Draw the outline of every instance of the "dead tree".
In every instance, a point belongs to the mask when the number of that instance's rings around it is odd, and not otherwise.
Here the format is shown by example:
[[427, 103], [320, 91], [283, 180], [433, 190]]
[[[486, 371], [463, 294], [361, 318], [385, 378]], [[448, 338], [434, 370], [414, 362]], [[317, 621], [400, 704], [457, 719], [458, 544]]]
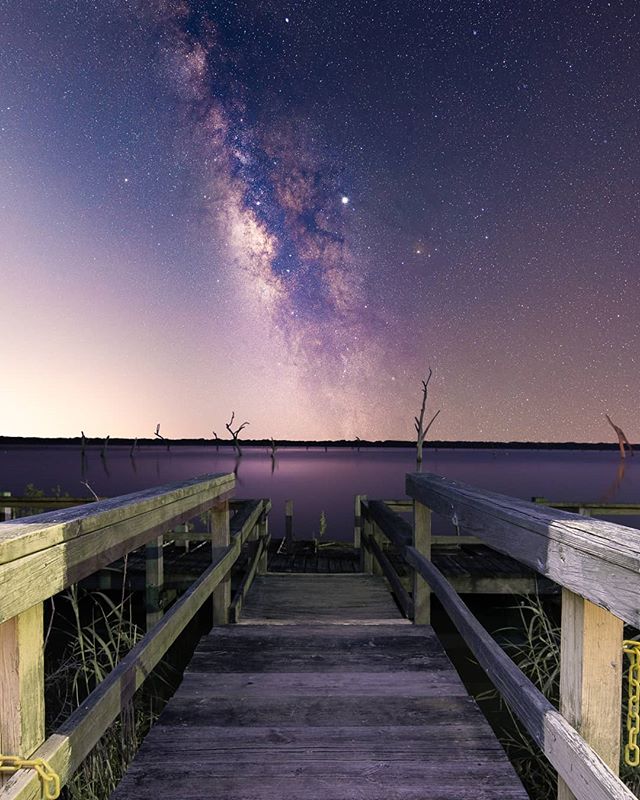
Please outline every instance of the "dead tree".
[[104, 441], [103, 446], [101, 453], [101, 457], [103, 460], [106, 459], [107, 453], [108, 444], [109, 444], [110, 435], [107, 435]]
[[358, 454], [360, 451], [360, 445], [362, 440], [357, 436], [355, 436], [355, 440], [357, 444], [356, 447]]
[[158, 423], [156, 429], [155, 434], [154, 434], [159, 440], [164, 441], [166, 442], [168, 451], [170, 448], [170, 442], [167, 438], [160, 434], [160, 423]]
[[134, 457], [138, 441], [137, 436], [133, 441], [130, 451], [129, 455], [132, 460]]
[[212, 431], [213, 434], [216, 446], [216, 452], [219, 452], [219, 438], [215, 430]]
[[627, 445], [632, 456], [633, 456], [633, 451], [632, 447], [622, 429], [612, 421], [608, 414], [604, 414], [607, 420], [616, 433], [618, 438], [618, 443], [620, 451], [620, 455], [623, 460], [626, 457], [625, 444]]
[[278, 447], [276, 442], [272, 436], [270, 439], [270, 455], [272, 459], [275, 459], [277, 453]]
[[424, 426], [424, 419], [428, 396], [428, 387], [432, 374], [432, 370], [429, 366], [429, 371], [426, 380], [422, 380], [423, 393], [422, 403], [419, 416], [414, 417], [417, 437], [416, 443], [417, 453], [417, 463], [422, 464], [422, 454], [424, 441], [427, 434], [433, 423], [440, 412], [440, 409], [436, 412], [426, 426]]
[[84, 431], [81, 431], [81, 453], [83, 457], [85, 453], [85, 449], [86, 439]]
[[232, 443], [239, 459], [243, 455], [239, 445], [238, 438], [239, 433], [250, 423], [247, 421], [243, 422], [235, 431], [231, 427], [233, 424], [235, 416], [235, 412], [232, 412], [231, 418], [229, 422], [225, 424], [227, 429], [231, 435], [233, 440]]

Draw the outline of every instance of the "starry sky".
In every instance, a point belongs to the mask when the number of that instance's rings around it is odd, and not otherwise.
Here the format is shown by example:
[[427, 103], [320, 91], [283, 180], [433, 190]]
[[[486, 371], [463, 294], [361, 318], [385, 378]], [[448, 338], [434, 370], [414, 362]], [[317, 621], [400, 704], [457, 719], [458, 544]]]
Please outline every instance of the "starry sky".
[[640, 439], [639, 398], [640, 20], [636, 1], [540, 0], [428, 2], [367, 0], [70, 0], [0, 0], [0, 331], [3, 377], [0, 387], [0, 434], [52, 436], [152, 436], [157, 421], [171, 438], [222, 435], [231, 412], [250, 423], [245, 436], [287, 438], [411, 438], [426, 370], [433, 369], [428, 408], [442, 411], [429, 435], [439, 439], [574, 441], [611, 441], [605, 411], [634, 439]]

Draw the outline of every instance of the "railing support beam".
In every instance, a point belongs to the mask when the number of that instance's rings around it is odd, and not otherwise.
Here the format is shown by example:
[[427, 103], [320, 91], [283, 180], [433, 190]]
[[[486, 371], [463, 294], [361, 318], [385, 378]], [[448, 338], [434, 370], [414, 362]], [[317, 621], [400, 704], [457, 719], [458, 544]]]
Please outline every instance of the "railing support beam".
[[[230, 545], [230, 528], [229, 501], [224, 501], [214, 506], [210, 513], [210, 528], [212, 543], [212, 557], [215, 562]], [[231, 599], [231, 576], [229, 571], [213, 592], [213, 625], [227, 624]]]
[[[413, 547], [430, 562], [431, 558], [431, 510], [418, 501], [414, 501]], [[428, 584], [415, 568], [413, 578], [414, 624], [430, 624], [430, 590]]]
[[[562, 594], [560, 712], [591, 746], [617, 776], [619, 769], [620, 747], [620, 706], [621, 698], [623, 622], [616, 616], [563, 587]], [[558, 800], [573, 800], [574, 796], [562, 779], [558, 779]]]

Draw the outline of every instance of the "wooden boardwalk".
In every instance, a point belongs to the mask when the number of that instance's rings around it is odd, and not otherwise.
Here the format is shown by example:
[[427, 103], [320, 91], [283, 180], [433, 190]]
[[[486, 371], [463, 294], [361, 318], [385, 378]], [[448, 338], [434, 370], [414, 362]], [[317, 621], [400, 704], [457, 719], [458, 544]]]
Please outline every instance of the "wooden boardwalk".
[[455, 672], [430, 626], [414, 626], [401, 618], [382, 579], [366, 575], [268, 575], [257, 578], [246, 601], [241, 624], [216, 627], [199, 644], [183, 682], [146, 739], [112, 800], [154, 800], [158, 797], [213, 798], [229, 800], [451, 800], [500, 798], [504, 800], [526, 800], [527, 796], [492, 731]]

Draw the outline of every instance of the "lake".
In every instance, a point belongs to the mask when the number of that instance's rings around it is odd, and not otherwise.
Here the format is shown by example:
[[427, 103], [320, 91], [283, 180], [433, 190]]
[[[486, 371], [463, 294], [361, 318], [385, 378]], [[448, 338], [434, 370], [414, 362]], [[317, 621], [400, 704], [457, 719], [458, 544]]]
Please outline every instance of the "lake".
[[[0, 489], [20, 496], [29, 482], [49, 495], [56, 486], [72, 496], [89, 496], [84, 479], [99, 496], [113, 496], [212, 472], [231, 472], [237, 466], [237, 498], [268, 497], [272, 499], [271, 530], [275, 538], [284, 534], [284, 500], [294, 500], [294, 536], [307, 539], [318, 532], [320, 515], [324, 510], [327, 522], [326, 538], [349, 540], [353, 532], [353, 496], [359, 492], [373, 499], [403, 498], [406, 472], [415, 472], [414, 450], [406, 448], [363, 448], [360, 452], [347, 448], [282, 448], [273, 462], [265, 447], [247, 447], [238, 461], [228, 447], [177, 446], [168, 450], [160, 444], [140, 447], [132, 460], [128, 447], [110, 446], [106, 460], [101, 459], [99, 447], [87, 449], [83, 471], [78, 445], [8, 446], [0, 450]], [[487, 489], [526, 499], [539, 495], [558, 501], [591, 502], [640, 502], [640, 458], [621, 462], [617, 452], [606, 450], [425, 449], [424, 472], [432, 472]], [[636, 519], [618, 517], [616, 521], [635, 525]]]

